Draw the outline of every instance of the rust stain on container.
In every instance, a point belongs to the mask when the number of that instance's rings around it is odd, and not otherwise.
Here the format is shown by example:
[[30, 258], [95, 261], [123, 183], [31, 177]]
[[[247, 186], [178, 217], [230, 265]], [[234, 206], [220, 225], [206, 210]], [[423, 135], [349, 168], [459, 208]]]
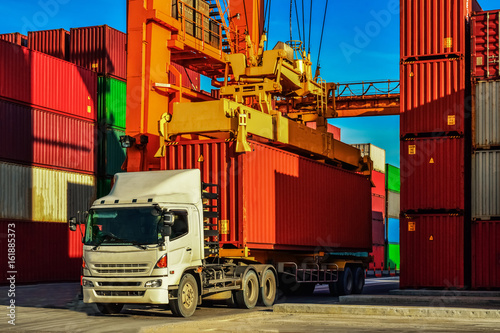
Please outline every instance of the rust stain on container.
[[[206, 140], [208, 141], [184, 142], [168, 147], [166, 157], [161, 164], [163, 169], [177, 169], [200, 168], [203, 181], [220, 184], [220, 220], [227, 220], [228, 233], [223, 236], [223, 244], [230, 244], [240, 247], [246, 245], [252, 249], [272, 249], [317, 250], [319, 246], [326, 249], [345, 250], [361, 250], [369, 252], [372, 244], [371, 223], [370, 183], [365, 177], [252, 141], [252, 152], [241, 154], [234, 154], [234, 144], [218, 140]], [[197, 162], [200, 155], [204, 155], [204, 162]]]
[[415, 133], [438, 132], [456, 132], [460, 134], [464, 133], [464, 123], [465, 111], [464, 107], [465, 77], [465, 61], [458, 59], [442, 59], [432, 61], [405, 63], [401, 64], [401, 106], [400, 131], [402, 135]]
[[[407, 141], [402, 141], [401, 148], [401, 212], [421, 212], [441, 210], [451, 211], [464, 209], [464, 138], [456, 138], [440, 137], [442, 138], [424, 138]], [[415, 146], [415, 154], [410, 154], [409, 146]]]
[[[451, 289], [464, 287], [464, 222], [463, 217], [444, 215], [413, 215], [400, 219], [400, 233], [401, 264], [400, 277], [400, 288], [416, 288], [433, 287]], [[413, 230], [409, 227], [412, 222]]]

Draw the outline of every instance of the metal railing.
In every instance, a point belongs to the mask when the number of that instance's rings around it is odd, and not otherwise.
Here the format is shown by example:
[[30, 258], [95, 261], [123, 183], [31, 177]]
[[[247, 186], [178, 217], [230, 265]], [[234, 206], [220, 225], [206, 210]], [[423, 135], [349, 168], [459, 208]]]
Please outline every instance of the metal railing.
[[330, 283], [338, 281], [338, 264], [328, 264], [308, 263], [304, 264], [300, 267], [294, 262], [279, 262], [278, 265], [278, 271], [282, 274], [294, 277], [297, 283], [306, 283], [310, 282], [319, 283]]
[[352, 97], [379, 96], [389, 96], [400, 93], [400, 81], [390, 80], [385, 81], [362, 82], [344, 83], [338, 83], [335, 94], [336, 97]]

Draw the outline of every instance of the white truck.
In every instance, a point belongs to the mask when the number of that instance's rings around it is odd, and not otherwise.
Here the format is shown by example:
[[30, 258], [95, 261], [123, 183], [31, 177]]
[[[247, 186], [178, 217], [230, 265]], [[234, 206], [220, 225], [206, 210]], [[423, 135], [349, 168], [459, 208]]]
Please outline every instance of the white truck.
[[[217, 232], [211, 223], [206, 223], [217, 216], [213, 205], [203, 205], [204, 200], [216, 199], [216, 194], [204, 191], [203, 186], [208, 188], [214, 185], [201, 183], [200, 169], [120, 173], [115, 176], [115, 183], [109, 195], [96, 200], [86, 215], [85, 228], [83, 236], [83, 271], [82, 278], [83, 298], [85, 303], [95, 303], [100, 311], [105, 314], [119, 313], [125, 304], [168, 304], [174, 315], [186, 317], [191, 316], [203, 299], [230, 299], [242, 308], [253, 308], [259, 301], [266, 306], [272, 306], [275, 300], [277, 284], [277, 270], [271, 265], [260, 264], [243, 258], [219, 257], [216, 239]], [[79, 222], [72, 217], [69, 221], [70, 230], [75, 231]]]

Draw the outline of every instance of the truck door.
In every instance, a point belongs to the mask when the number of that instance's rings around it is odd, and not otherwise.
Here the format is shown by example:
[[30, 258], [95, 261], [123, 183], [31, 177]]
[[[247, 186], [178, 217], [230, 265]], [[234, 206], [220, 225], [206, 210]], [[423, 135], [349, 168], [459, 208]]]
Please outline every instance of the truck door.
[[171, 211], [175, 214], [174, 218], [174, 222], [172, 226], [172, 232], [169, 240], [168, 251], [168, 267], [175, 269], [175, 266], [182, 266], [176, 269], [182, 269], [182, 268], [190, 265], [192, 261], [192, 254], [193, 230], [190, 230], [188, 220], [188, 213], [184, 210]]

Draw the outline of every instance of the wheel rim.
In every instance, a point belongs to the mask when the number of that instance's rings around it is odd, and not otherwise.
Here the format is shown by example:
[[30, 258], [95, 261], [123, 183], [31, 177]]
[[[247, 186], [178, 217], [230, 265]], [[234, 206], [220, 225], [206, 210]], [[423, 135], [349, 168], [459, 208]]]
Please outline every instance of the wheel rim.
[[194, 290], [191, 284], [189, 283], [187, 283], [184, 287], [182, 291], [182, 298], [181, 298], [183, 305], [187, 308], [191, 308], [194, 303]]
[[247, 285], [246, 291], [246, 295], [247, 299], [252, 300], [256, 289], [254, 283], [255, 282], [251, 279], [249, 279]]
[[267, 278], [265, 282], [264, 294], [267, 299], [270, 299], [272, 296], [272, 285], [271, 278]]

